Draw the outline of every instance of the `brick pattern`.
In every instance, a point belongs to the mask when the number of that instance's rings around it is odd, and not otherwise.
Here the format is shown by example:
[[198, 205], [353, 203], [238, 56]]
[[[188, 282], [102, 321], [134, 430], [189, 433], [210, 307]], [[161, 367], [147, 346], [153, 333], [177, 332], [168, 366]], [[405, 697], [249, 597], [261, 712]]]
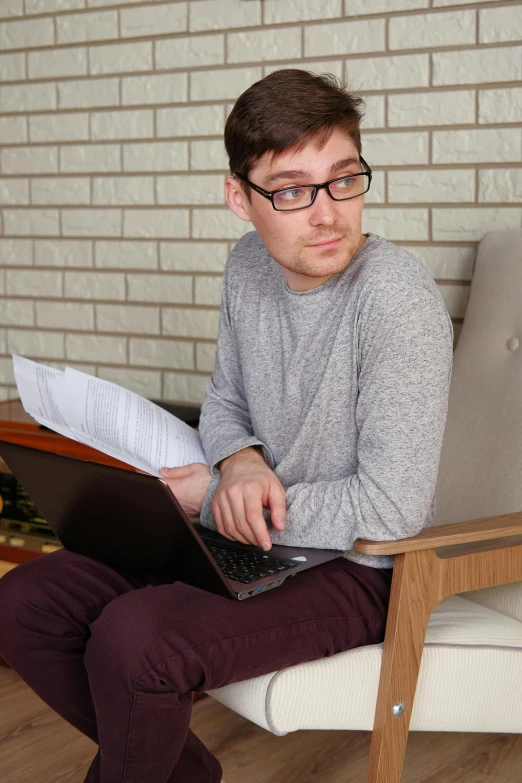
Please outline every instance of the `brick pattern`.
[[0, 7], [0, 400], [15, 395], [10, 354], [16, 352], [61, 368], [67, 363], [154, 397], [200, 404], [214, 364], [223, 268], [230, 249], [251, 226], [237, 219], [224, 204], [223, 185], [228, 166], [222, 138], [224, 123], [238, 95], [252, 83], [280, 67], [301, 67], [346, 78], [368, 104], [363, 126], [363, 153], [376, 173], [363, 215], [363, 226], [414, 252], [437, 282], [454, 322], [456, 339], [465, 312], [477, 243], [488, 230], [522, 226], [522, 1], [511, 0], [201, 0], [4, 0]]

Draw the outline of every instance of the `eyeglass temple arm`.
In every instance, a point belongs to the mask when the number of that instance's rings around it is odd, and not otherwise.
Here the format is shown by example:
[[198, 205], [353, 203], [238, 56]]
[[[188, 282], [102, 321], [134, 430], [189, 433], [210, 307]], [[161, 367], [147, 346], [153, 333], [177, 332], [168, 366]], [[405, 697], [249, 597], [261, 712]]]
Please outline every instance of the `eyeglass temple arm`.
[[247, 178], [235, 172], [234, 171], [233, 176], [249, 185], [250, 187], [261, 194], [271, 198], [273, 193], [262, 188], [249, 181]]

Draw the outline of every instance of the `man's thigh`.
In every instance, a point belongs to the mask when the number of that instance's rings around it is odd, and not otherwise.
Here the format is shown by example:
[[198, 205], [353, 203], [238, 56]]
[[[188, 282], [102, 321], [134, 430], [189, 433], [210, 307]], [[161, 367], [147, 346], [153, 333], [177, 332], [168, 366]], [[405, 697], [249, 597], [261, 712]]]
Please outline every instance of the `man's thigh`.
[[105, 606], [117, 597], [150, 584], [160, 584], [159, 580], [147, 574], [119, 572], [107, 565], [64, 548], [21, 564], [0, 579], [0, 601], [6, 623], [8, 615], [14, 616], [21, 625], [33, 627], [38, 630], [40, 625], [61, 629], [61, 634], [70, 633], [73, 629], [79, 633], [89, 634], [89, 623], [95, 620]]
[[358, 646], [381, 642], [384, 636], [392, 570], [373, 569], [339, 558], [288, 578], [279, 588], [243, 601], [220, 596], [180, 582], [149, 587], [122, 595], [111, 602], [92, 625], [91, 649], [95, 650], [97, 665], [110, 658], [125, 668], [127, 682], [135, 682], [152, 671], [173, 689], [183, 693], [190, 689], [205, 690], [248, 679], [299, 663], [324, 657]]

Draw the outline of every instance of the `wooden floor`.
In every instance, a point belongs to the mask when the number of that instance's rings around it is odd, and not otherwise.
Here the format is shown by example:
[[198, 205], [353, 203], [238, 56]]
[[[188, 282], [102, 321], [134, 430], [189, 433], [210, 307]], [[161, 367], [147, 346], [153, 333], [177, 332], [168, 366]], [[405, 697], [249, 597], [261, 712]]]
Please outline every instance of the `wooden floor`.
[[[278, 738], [206, 696], [194, 704], [191, 727], [221, 762], [227, 783], [364, 783], [368, 759], [370, 732], [300, 731]], [[3, 783], [82, 783], [97, 746], [54, 713], [8, 668], [0, 667], [0, 778]], [[402, 783], [522, 783], [522, 735], [458, 734], [422, 732], [412, 732], [409, 738]]]
[[[222, 764], [226, 783], [365, 783], [371, 734], [363, 731], [298, 731], [278, 738], [208, 697], [194, 703], [191, 727]], [[0, 666], [0, 783], [82, 783], [97, 746], [53, 712], [30, 690], [14, 671]], [[522, 783], [522, 735], [412, 732], [409, 737], [402, 779], [403, 783]], [[0, 561], [0, 576], [12, 566]]]
[[11, 563], [3, 560], [0, 560], [0, 576], [1, 576], [16, 566], [16, 564], [15, 563]]

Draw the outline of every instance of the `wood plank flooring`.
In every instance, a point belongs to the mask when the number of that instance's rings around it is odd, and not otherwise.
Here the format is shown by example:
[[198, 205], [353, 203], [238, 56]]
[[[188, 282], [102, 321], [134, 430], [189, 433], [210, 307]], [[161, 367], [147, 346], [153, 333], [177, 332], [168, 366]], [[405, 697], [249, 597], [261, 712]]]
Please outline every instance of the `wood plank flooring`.
[[[365, 783], [371, 732], [317, 731], [298, 731], [278, 738], [208, 697], [194, 703], [191, 727], [222, 764], [226, 783]], [[4, 783], [82, 783], [97, 746], [62, 719], [42, 702], [11, 669], [0, 667], [0, 780]], [[409, 738], [401, 783], [522, 783], [522, 735], [412, 732]]]
[[2, 560], [0, 560], [0, 577], [6, 573], [17, 565], [16, 563], [9, 562]]

